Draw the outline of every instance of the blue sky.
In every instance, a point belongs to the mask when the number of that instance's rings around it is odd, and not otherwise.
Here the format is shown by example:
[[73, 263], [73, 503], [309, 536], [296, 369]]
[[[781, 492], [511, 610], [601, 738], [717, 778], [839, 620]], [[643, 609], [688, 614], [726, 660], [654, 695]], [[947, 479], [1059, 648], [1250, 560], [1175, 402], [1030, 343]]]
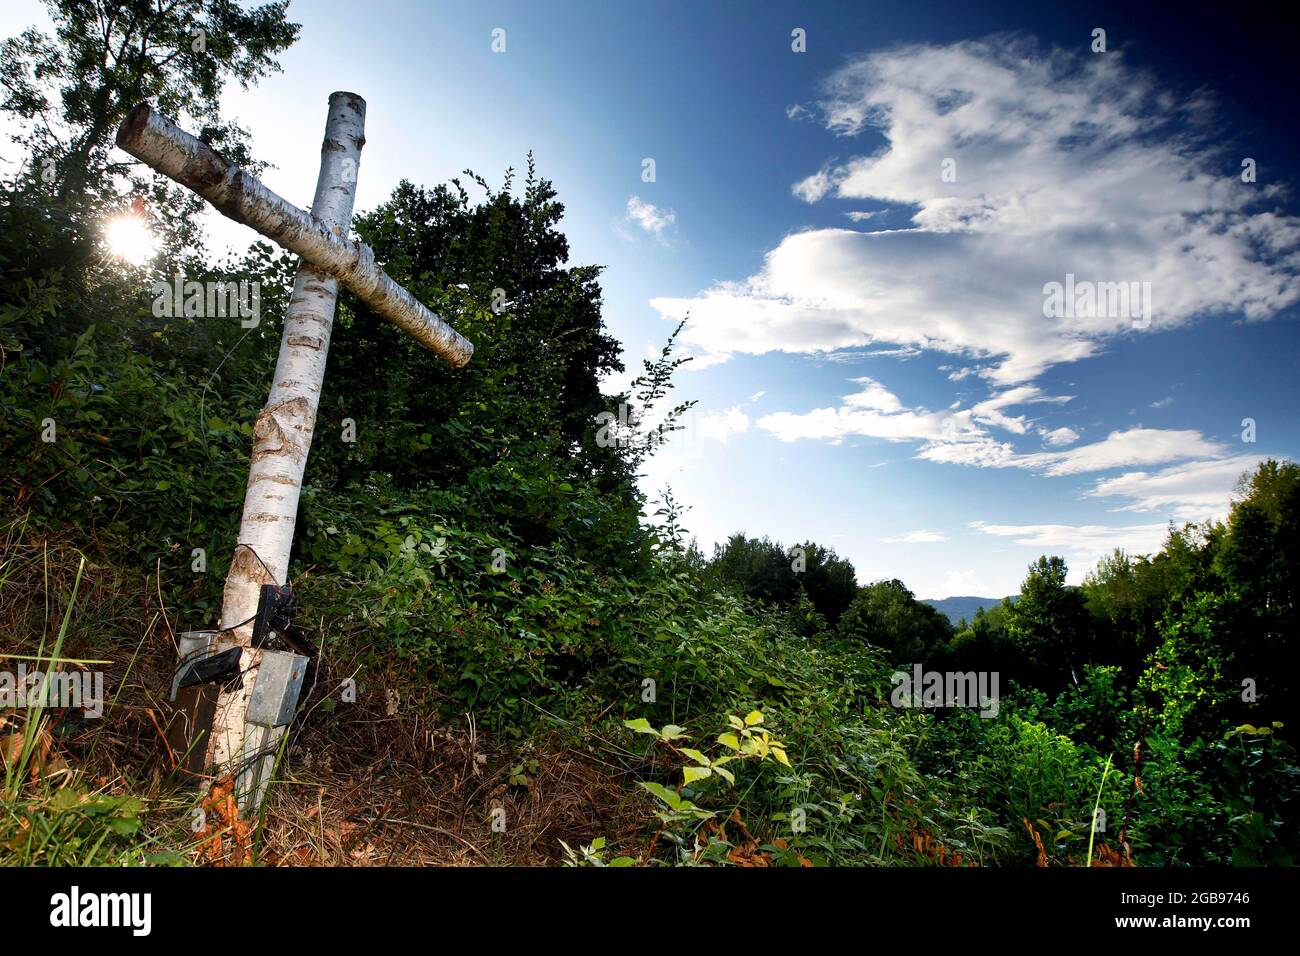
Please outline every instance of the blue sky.
[[[696, 361], [679, 375], [678, 396], [700, 400], [689, 427], [649, 468], [647, 491], [668, 483], [691, 509], [684, 523], [707, 548], [732, 531], [828, 544], [853, 560], [861, 581], [899, 576], [921, 597], [1010, 594], [1039, 553], [1066, 555], [1075, 581], [1113, 546], [1141, 552], [1158, 548], [1166, 523], [1222, 515], [1236, 475], [1264, 456], [1295, 457], [1300, 231], [1294, 196], [1298, 149], [1283, 36], [1175, 6], [1176, 16], [1116, 5], [1023, 11], [1015, 4], [498, 3], [298, 2], [289, 7], [303, 38], [282, 57], [284, 72], [225, 99], [228, 112], [250, 129], [270, 187], [303, 206], [310, 202], [327, 94], [347, 88], [368, 99], [367, 142], [359, 178], [358, 208], [380, 203], [401, 177], [432, 186], [471, 167], [493, 181], [532, 150], [565, 203], [574, 262], [604, 264], [605, 320], [635, 368], [689, 310], [683, 342]], [[1150, 283], [1149, 314], [1044, 315], [1044, 284], [1069, 275], [1084, 283]], [[44, 20], [39, 4], [7, 3], [0, 34]], [[251, 233], [213, 217], [213, 246], [245, 244]], [[1241, 161], [1255, 159], [1257, 182], [1241, 182]], [[1091, 51], [1096, 27], [1106, 29], [1106, 53]], [[794, 29], [806, 31], [806, 53], [791, 50]], [[1244, 418], [1254, 419], [1256, 442], [1242, 441]], [[495, 28], [505, 30], [505, 53], [492, 52]], [[654, 159], [655, 181], [642, 180], [644, 159]]]

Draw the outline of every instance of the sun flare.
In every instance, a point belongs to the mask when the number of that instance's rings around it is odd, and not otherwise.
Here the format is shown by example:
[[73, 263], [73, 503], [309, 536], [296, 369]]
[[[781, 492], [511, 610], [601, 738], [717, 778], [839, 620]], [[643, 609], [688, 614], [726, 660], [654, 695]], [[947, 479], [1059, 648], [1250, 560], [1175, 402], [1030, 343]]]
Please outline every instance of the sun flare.
[[110, 253], [134, 266], [144, 265], [155, 253], [158, 246], [157, 238], [150, 229], [148, 223], [141, 216], [127, 214], [110, 220], [104, 228], [105, 237]]

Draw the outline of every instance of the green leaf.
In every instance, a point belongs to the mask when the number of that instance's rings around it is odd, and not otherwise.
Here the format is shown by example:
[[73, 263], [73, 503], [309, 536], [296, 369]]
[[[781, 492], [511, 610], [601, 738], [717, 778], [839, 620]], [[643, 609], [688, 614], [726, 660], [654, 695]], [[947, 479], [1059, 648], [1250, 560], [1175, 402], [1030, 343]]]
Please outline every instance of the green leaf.
[[154, 853], [147, 855], [144, 860], [145, 864], [149, 866], [181, 866], [187, 861], [182, 855], [174, 851], [167, 850]]
[[626, 720], [623, 722], [625, 727], [639, 733], [643, 733], [658, 736], [659, 732], [651, 726], [646, 718], [638, 718], [634, 720]]
[[740, 742], [736, 735], [731, 733], [723, 733], [718, 736], [717, 742], [739, 752], [740, 748]]
[[63, 788], [58, 791], [50, 801], [50, 806], [53, 810], [63, 812], [71, 809], [79, 803], [80, 796], [78, 792], [70, 788]]
[[691, 758], [698, 764], [705, 767], [710, 766], [710, 761], [704, 754], [697, 750], [690, 748], [681, 748], [681, 752]]
[[640, 782], [640, 786], [642, 787], [660, 799], [674, 810], [682, 809], [683, 799], [673, 791], [659, 783], [653, 782]]
[[707, 767], [685, 767], [683, 770], [683, 784], [687, 785], [697, 780], [703, 779], [712, 775], [712, 770]]
[[751, 726], [761, 724], [764, 719], [764, 715], [758, 710], [751, 711], [745, 718], [744, 722], [746, 726]]

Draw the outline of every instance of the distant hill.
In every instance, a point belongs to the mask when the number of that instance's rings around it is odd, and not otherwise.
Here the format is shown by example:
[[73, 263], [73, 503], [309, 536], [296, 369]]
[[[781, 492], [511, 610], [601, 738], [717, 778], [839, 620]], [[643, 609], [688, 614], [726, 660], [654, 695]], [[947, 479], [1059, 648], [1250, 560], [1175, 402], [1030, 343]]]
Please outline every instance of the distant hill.
[[955, 596], [941, 599], [928, 599], [921, 602], [934, 608], [947, 616], [953, 625], [957, 625], [963, 618], [969, 621], [973, 619], [978, 609], [982, 607], [987, 611], [1000, 604], [1003, 599], [995, 597]]

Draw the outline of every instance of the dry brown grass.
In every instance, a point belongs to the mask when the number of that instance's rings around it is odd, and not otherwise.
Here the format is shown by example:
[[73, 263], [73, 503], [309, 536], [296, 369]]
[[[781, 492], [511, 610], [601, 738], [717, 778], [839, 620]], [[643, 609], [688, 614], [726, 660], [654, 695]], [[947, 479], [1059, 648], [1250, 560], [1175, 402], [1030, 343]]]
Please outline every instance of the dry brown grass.
[[[562, 860], [561, 839], [576, 847], [604, 834], [614, 847], [634, 847], [649, 816], [639, 795], [622, 780], [624, 774], [589, 751], [564, 743], [557, 735], [535, 743], [526, 751], [499, 743], [476, 729], [471, 715], [446, 728], [423, 716], [389, 715], [381, 709], [359, 717], [348, 714], [345, 729], [312, 721], [298, 733], [289, 752], [289, 771], [268, 800], [265, 846], [279, 863], [301, 865], [547, 865]], [[524, 759], [537, 762], [525, 785], [510, 784], [511, 769]], [[493, 830], [493, 810], [502, 811], [503, 833]]]
[[[221, 781], [204, 780], [188, 801], [162, 737], [171, 712], [167, 699], [175, 656], [172, 611], [164, 606], [156, 570], [131, 573], [91, 559], [84, 575], [63, 657], [105, 659], [105, 692], [110, 701], [101, 720], [86, 720], [77, 712], [51, 713], [57, 750], [72, 770], [97, 790], [143, 795], [156, 810], [150, 829], [181, 834], [172, 840], [198, 865], [231, 865], [255, 860], [270, 865], [352, 866], [487, 865], [553, 865], [564, 859], [560, 839], [576, 847], [604, 835], [612, 851], [641, 855], [650, 799], [631, 782], [628, 765], [589, 743], [554, 734], [522, 744], [483, 733], [470, 713], [441, 725], [431, 716], [438, 708], [433, 692], [395, 671], [370, 675], [358, 662], [375, 657], [373, 648], [348, 660], [318, 660], [258, 833], [230, 820]], [[54, 628], [63, 612], [58, 596], [70, 593], [77, 555], [69, 541], [26, 535], [0, 532], [0, 558], [8, 575], [0, 589], [0, 666], [14, 666], [5, 654], [35, 654], [45, 625], [46, 575]], [[211, 819], [195, 839], [178, 810], [202, 802]], [[355, 703], [337, 703], [340, 683], [354, 676], [360, 689]], [[525, 785], [510, 782], [512, 768], [525, 761], [537, 762]], [[493, 809], [504, 810], [504, 832], [493, 831]]]

